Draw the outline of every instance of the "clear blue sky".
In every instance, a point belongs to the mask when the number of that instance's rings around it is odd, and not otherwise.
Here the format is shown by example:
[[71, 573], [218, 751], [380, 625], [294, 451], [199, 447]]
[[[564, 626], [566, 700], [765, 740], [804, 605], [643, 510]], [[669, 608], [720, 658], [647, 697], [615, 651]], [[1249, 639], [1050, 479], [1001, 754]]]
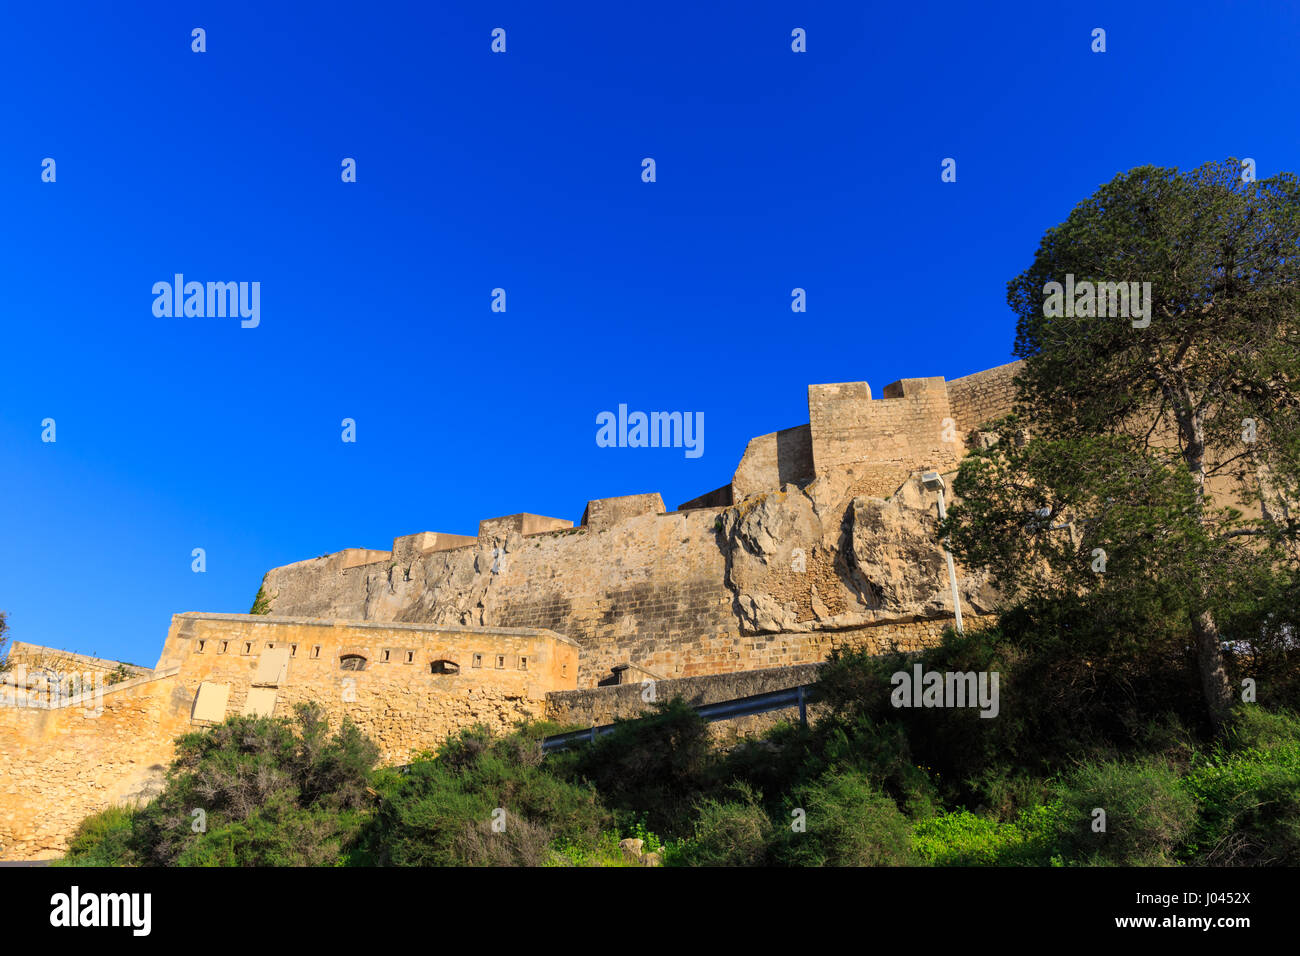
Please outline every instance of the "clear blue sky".
[[[1186, 167], [1229, 156], [1256, 158], [1260, 176], [1300, 168], [1300, 5], [1290, 2], [1034, 3], [301, 4], [297, 13], [264, 2], [8, 4], [0, 28], [3, 309], [0, 340], [0, 599], [14, 638], [153, 664], [174, 611], [248, 611], [265, 569], [347, 547], [389, 548], [393, 536], [426, 530], [473, 534], [480, 519], [524, 510], [578, 520], [588, 498], [659, 490], [670, 507], [728, 481], [749, 437], [806, 421], [807, 383], [866, 380], [876, 389], [903, 376], [958, 376], [1009, 361], [1014, 329], [1004, 284], [1029, 264], [1042, 232], [1114, 174], [1143, 163]], [[704, 412], [704, 455], [689, 460], [680, 449], [597, 448], [595, 416], [618, 407]], [[243, 330], [236, 319], [154, 317], [152, 285], [179, 272], [191, 280], [261, 282], [261, 326]], [[791, 314], [792, 288], [807, 289], [808, 313]], [[492, 28], [507, 29], [507, 53], [489, 52]], [[342, 158], [358, 160], [358, 182], [340, 182]], [[1092, 28], [1107, 29], [1107, 53], [1090, 52]], [[957, 159], [957, 183], [940, 182], [942, 158]], [[190, 52], [193, 27], [207, 29], [207, 53]], [[790, 51], [792, 28], [807, 30], [808, 53]], [[642, 158], [657, 160], [657, 183], [641, 182]], [[489, 310], [494, 287], [507, 290], [507, 313]], [[357, 443], [340, 441], [343, 418], [357, 420]], [[206, 548], [207, 573], [191, 572], [193, 548]], [[41, 442], [42, 419], [56, 419], [57, 443]], [[56, 159], [56, 183], [40, 182], [43, 158]]]

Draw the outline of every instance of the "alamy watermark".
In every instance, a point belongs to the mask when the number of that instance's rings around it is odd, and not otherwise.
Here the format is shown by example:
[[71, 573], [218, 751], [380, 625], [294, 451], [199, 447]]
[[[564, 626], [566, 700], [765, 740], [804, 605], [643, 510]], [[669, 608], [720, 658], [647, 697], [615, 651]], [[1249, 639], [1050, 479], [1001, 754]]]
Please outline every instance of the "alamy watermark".
[[260, 281], [212, 282], [185, 281], [183, 274], [175, 274], [172, 283], [165, 280], [154, 283], [151, 293], [156, 297], [153, 306], [154, 317], [240, 317], [242, 328], [256, 328], [260, 322]]
[[895, 672], [891, 677], [892, 686], [891, 703], [895, 708], [910, 707], [979, 707], [981, 718], [995, 718], [999, 711], [999, 672], [951, 672], [925, 671], [918, 662], [911, 673], [904, 671]]
[[1066, 274], [1064, 285], [1051, 280], [1043, 286], [1044, 301], [1043, 316], [1050, 318], [1068, 317], [1131, 318], [1133, 328], [1147, 328], [1151, 323], [1151, 282], [1079, 282], [1076, 286], [1074, 274]]
[[99, 717], [103, 712], [104, 674], [95, 672], [64, 672], [42, 667], [29, 670], [25, 663], [17, 663], [0, 682], [0, 706], [52, 709], [78, 702], [89, 715]]
[[619, 404], [617, 414], [604, 410], [595, 417], [597, 426], [596, 443], [598, 447], [665, 448], [685, 448], [685, 458], [700, 458], [703, 453], [704, 412], [628, 412], [627, 405]]

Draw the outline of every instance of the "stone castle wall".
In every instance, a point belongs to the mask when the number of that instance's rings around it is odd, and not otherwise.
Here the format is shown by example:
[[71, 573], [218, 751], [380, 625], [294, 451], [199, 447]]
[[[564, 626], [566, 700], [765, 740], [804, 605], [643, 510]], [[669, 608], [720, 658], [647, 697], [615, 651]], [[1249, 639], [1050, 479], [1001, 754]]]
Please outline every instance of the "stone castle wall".
[[951, 381], [947, 385], [952, 414], [963, 434], [985, 423], [1012, 413], [1015, 397], [1013, 379], [1020, 366], [1021, 362], [1014, 362]]
[[113, 804], [153, 795], [172, 756], [172, 738], [190, 728], [173, 698], [174, 676], [152, 674], [107, 687], [97, 699], [94, 691], [55, 707], [14, 703], [12, 686], [0, 688], [0, 860], [45, 859], [63, 854], [80, 820]]
[[[157, 667], [144, 675], [58, 701], [30, 696], [10, 683], [0, 690], [0, 859], [42, 859], [62, 854], [81, 820], [114, 804], [148, 798], [159, 790], [178, 736], [238, 713], [290, 717], [297, 703], [316, 702], [335, 728], [346, 716], [379, 745], [382, 763], [404, 763], [420, 750], [433, 749], [464, 727], [482, 723], [498, 734], [543, 715], [548, 691], [575, 689], [579, 650], [571, 640], [549, 632], [269, 618], [249, 615], [180, 614], [174, 617]], [[365, 670], [341, 670], [347, 655], [365, 656]], [[458, 664], [457, 673], [433, 672], [438, 661]]]
[[[796, 632], [869, 625], [907, 627], [921, 615], [914, 606], [892, 608], [873, 598], [873, 588], [842, 553], [839, 527], [857, 496], [888, 498], [921, 469], [952, 470], [963, 451], [962, 431], [975, 425], [954, 416], [999, 412], [1013, 365], [960, 380], [959, 411], [954, 411], [942, 377], [904, 379], [889, 385], [876, 400], [865, 382], [809, 386], [809, 422], [751, 440], [730, 485], [688, 503], [692, 510], [664, 514], [658, 494], [588, 501], [582, 526], [530, 514], [482, 521], [478, 539], [457, 539], [445, 550], [371, 552], [377, 560], [342, 567], [331, 555], [269, 571], [263, 585], [273, 613], [282, 615], [547, 629], [569, 636], [581, 646], [580, 686], [612, 681], [612, 667], [632, 662], [667, 679], [815, 661], [820, 642]], [[804, 539], [789, 538], [807, 552], [807, 567], [795, 573], [773, 567], [762, 576], [772, 595], [748, 595], [732, 570], [737, 546], [722, 530], [726, 513], [788, 486], [807, 489], [810, 502], [791, 502], [792, 511], [780, 522], [809, 525]], [[921, 602], [931, 617], [952, 613], [945, 589], [935, 582], [933, 599]], [[926, 501], [905, 514], [920, 535]], [[753, 601], [789, 607], [777, 614], [754, 609]], [[811, 507], [817, 513], [810, 522], [798, 516]], [[937, 551], [930, 539], [922, 550]]]
[[[812, 663], [798, 666], [761, 670], [752, 670], [654, 682], [654, 701], [647, 700], [647, 690], [642, 681], [644, 675], [639, 675], [630, 682], [621, 685], [557, 692], [547, 695], [546, 716], [557, 723], [586, 728], [635, 718], [652, 711], [655, 702], [666, 702], [677, 696], [696, 706], [781, 690], [815, 681], [821, 664]], [[728, 743], [759, 733], [780, 721], [798, 721], [798, 708], [791, 708], [709, 724], [711, 733], [719, 742]], [[820, 708], [808, 707], [809, 720], [820, 714]]]
[[[346, 715], [380, 745], [382, 762], [405, 762], [414, 751], [433, 747], [460, 728], [479, 721], [498, 731], [510, 730], [518, 721], [539, 716], [546, 692], [577, 687], [578, 649], [572, 640], [550, 632], [518, 629], [482, 629], [390, 623], [329, 621], [240, 615], [176, 614], [159, 661], [159, 670], [179, 667], [175, 680], [178, 698], [194, 703], [202, 684], [219, 689], [220, 710], [204, 714], [199, 722], [215, 722], [235, 713], [290, 716], [296, 704], [315, 701], [335, 725]], [[364, 670], [344, 670], [341, 663], [347, 656], [364, 659]], [[284, 665], [273, 673], [265, 669], [271, 654], [278, 650]]]

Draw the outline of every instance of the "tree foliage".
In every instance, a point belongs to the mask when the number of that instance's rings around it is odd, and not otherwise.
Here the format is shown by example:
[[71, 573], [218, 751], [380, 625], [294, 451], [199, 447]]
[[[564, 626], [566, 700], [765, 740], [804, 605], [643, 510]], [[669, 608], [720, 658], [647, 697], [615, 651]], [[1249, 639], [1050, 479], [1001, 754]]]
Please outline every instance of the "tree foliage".
[[[945, 528], [965, 562], [993, 569], [1005, 587], [1031, 601], [1053, 595], [1135, 604], [1149, 610], [1152, 633], [1163, 633], [1170, 621], [1184, 625], [1193, 642], [1207, 712], [1222, 722], [1232, 701], [1221, 622], [1242, 615], [1243, 596], [1261, 601], [1296, 581], [1300, 527], [1291, 510], [1300, 492], [1300, 183], [1289, 173], [1259, 182], [1243, 182], [1234, 159], [1189, 171], [1143, 167], [1118, 176], [1074, 209], [1066, 221], [1046, 233], [1031, 266], [1008, 285], [1008, 302], [1018, 316], [1016, 354], [1025, 360], [1017, 381], [1017, 418], [999, 423], [997, 444], [963, 462], [954, 490], [962, 497]], [[1150, 283], [1149, 315], [1139, 318], [1099, 315], [1083, 295], [1074, 311], [1045, 308], [1049, 288], [1068, 279], [1079, 290], [1102, 283]], [[1209, 487], [1217, 476], [1232, 478], [1238, 505], [1258, 508], [1258, 518], [1213, 497]], [[1294, 623], [1272, 619], [1274, 629]]]

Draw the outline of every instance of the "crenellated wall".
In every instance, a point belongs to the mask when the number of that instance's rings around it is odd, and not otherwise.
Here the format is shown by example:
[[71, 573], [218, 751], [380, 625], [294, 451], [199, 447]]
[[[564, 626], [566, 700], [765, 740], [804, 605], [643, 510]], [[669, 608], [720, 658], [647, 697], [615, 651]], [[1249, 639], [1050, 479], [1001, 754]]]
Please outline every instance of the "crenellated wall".
[[[840, 537], [856, 498], [891, 498], [921, 470], [952, 471], [964, 450], [963, 433], [979, 423], [964, 416], [1007, 411], [1012, 365], [960, 380], [956, 392], [940, 377], [902, 379], [886, 386], [876, 399], [865, 382], [808, 386], [809, 423], [751, 439], [730, 485], [688, 503], [691, 509], [665, 514], [658, 494], [589, 500], [579, 528], [562, 519], [523, 514], [482, 521], [477, 539], [428, 534], [401, 538], [369, 563], [341, 565], [330, 556], [269, 571], [263, 584], [273, 614], [547, 629], [572, 637], [581, 647], [580, 686], [613, 681], [613, 667], [633, 663], [672, 678], [816, 661], [820, 643], [794, 633], [871, 626], [909, 626], [920, 618], [944, 619], [952, 613], [946, 584], [927, 562], [920, 594], [891, 605], [870, 577], [880, 570], [877, 558], [865, 573]], [[790, 526], [771, 532], [786, 541], [779, 560], [788, 562], [795, 546], [806, 554], [801, 569], [736, 570], [762, 542], [738, 545], [724, 530], [724, 517], [774, 493], [781, 506], [763, 520]], [[917, 499], [894, 517], [914, 540], [903, 552], [939, 555], [926, 515], [934, 502]], [[404, 548], [404, 541], [447, 538], [448, 547]], [[759, 567], [778, 559], [762, 553]]]

